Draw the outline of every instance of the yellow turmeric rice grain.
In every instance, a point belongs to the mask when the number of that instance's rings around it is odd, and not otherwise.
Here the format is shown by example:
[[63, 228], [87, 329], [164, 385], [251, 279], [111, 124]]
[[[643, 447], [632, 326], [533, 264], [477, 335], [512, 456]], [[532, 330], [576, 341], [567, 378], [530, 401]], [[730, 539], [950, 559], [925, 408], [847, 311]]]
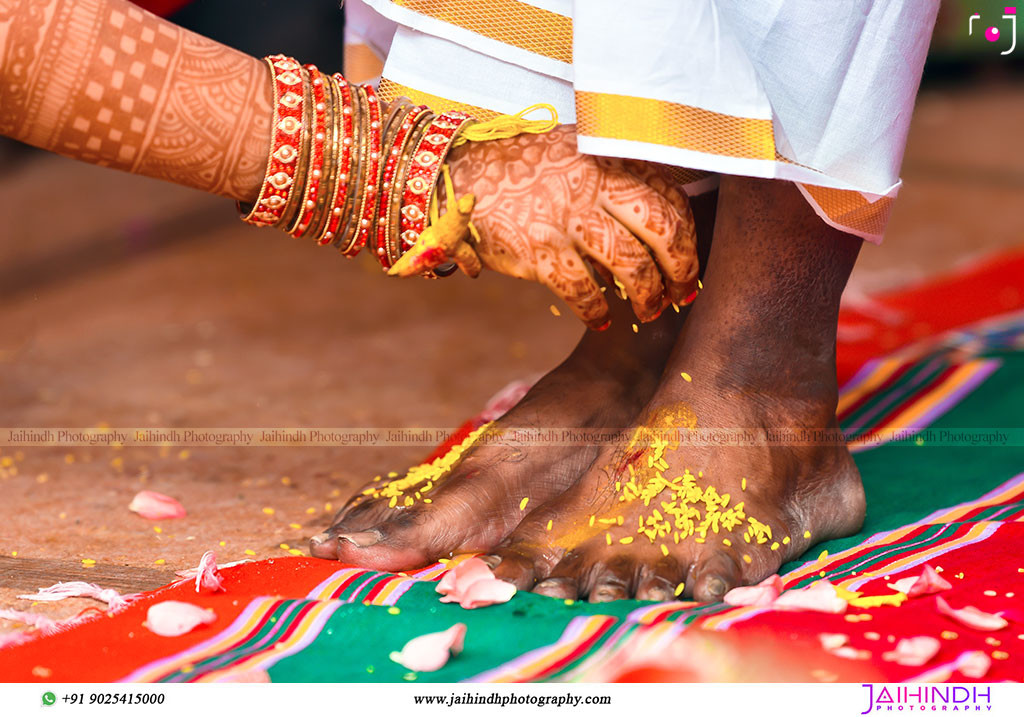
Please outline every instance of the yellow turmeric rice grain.
[[520, 510], [524, 510], [529, 500], [529, 497], [524, 497], [520, 502], [519, 506]]
[[605, 533], [606, 540], [606, 544], [610, 546], [612, 543], [612, 539], [609, 533]]
[[636, 323], [632, 323], [631, 325], [634, 333], [638, 333], [639, 329], [637, 324]]
[[295, 548], [293, 548], [288, 551], [291, 555], [298, 556], [302, 556], [304, 555], [303, 551], [300, 550]]
[[548, 307], [554, 316], [558, 317], [561, 315], [560, 312], [557, 307], [553, 304]]
[[161, 527], [159, 526], [154, 526], [153, 529], [155, 533], [159, 534], [163, 532]]
[[774, 551], [778, 550], [780, 545], [777, 541], [771, 544], [770, 549]]
[[742, 557], [744, 561], [748, 564], [752, 563], [752, 559], [750, 555], [746, 554], [745, 553]]
[[661, 543], [660, 547], [662, 554], [667, 557], [669, 555], [669, 551], [666, 545], [662, 544]]
[[254, 551], [250, 549], [245, 549], [244, 552], [247, 555], [251, 556], [255, 556], [256, 555], [255, 551]]
[[295, 523], [291, 523], [290, 522], [289, 527], [295, 530], [299, 530], [302, 528], [301, 524]]
[[681, 372], [681, 377], [687, 382], [692, 382], [692, 378], [689, 374], [685, 372]]
[[96, 561], [95, 560], [90, 558], [86, 558], [81, 560], [83, 566], [87, 567], [91, 567], [95, 565]]
[[546, 528], [549, 532], [552, 529], [553, 525], [553, 520], [549, 519], [549, 520], [546, 526]]
[[400, 608], [399, 608], [395, 606], [392, 606], [388, 608], [387, 612], [392, 615], [398, 615], [400, 612]]
[[685, 588], [685, 584], [684, 582], [680, 582], [675, 589], [674, 594], [675, 596], [679, 596], [683, 592]]
[[1004, 651], [996, 650], [991, 653], [991, 658], [998, 660], [1005, 660], [1009, 658], [1009, 654]]
[[310, 507], [305, 510], [306, 514], [310, 514], [311, 515], [316, 513], [316, 509], [312, 507]]
[[809, 539], [811, 536], [811, 534], [809, 530], [805, 530], [803, 534], [803, 536], [805, 539]]
[[279, 545], [280, 549], [287, 551], [290, 550], [290, 546], [286, 543], [282, 543]]
[[790, 539], [789, 536], [785, 536], [782, 541], [782, 542], [784, 545], [788, 545], [790, 543]]
[[823, 550], [819, 555], [817, 559], [818, 561], [822, 561], [826, 559], [828, 555], [828, 551], [827, 550]]
[[589, 521], [589, 527], [593, 527], [595, 523], [596, 517], [595, 515], [591, 515]]
[[274, 508], [268, 507], [264, 507], [261, 511], [267, 515], [273, 515], [275, 512]]
[[166, 562], [166, 560], [162, 558], [154, 561], [154, 564], [159, 565], [164, 565]]
[[680, 309], [678, 305], [674, 303], [672, 304], [674, 312], [679, 313], [680, 311]]
[[731, 540], [727, 538], [723, 538], [723, 544], [729, 547], [733, 546]]
[[746, 490], [747, 483], [747, 479], [742, 477], [741, 482], [741, 490]]
[[960, 636], [955, 631], [943, 630], [940, 634], [941, 637], [946, 640], [951, 640], [956, 639]]
[[620, 538], [619, 542], [622, 544], [628, 544], [632, 543], [634, 539], [633, 536], [625, 536], [627, 537]]

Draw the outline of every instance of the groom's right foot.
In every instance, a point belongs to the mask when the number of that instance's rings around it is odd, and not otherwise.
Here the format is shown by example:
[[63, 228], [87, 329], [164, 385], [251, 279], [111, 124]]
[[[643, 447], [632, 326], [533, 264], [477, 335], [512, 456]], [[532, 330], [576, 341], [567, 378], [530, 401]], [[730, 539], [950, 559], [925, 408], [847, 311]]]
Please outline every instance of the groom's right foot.
[[458, 456], [458, 449], [441, 460], [446, 469], [416, 467], [406, 476], [372, 483], [347, 503], [328, 530], [311, 539], [311, 555], [384, 570], [408, 570], [457, 553], [490, 550], [514, 530], [529, 511], [568, 489], [590, 466], [600, 449], [596, 442], [584, 440], [567, 445], [533, 445], [513, 435], [513, 429], [528, 429], [531, 434], [546, 429], [575, 429], [617, 432], [630, 424], [651, 396], [687, 310], [666, 312], [662, 317], [634, 332], [628, 303], [613, 297], [609, 299], [616, 316], [607, 332], [588, 331], [568, 359], [541, 379], [513, 409], [492, 424]]

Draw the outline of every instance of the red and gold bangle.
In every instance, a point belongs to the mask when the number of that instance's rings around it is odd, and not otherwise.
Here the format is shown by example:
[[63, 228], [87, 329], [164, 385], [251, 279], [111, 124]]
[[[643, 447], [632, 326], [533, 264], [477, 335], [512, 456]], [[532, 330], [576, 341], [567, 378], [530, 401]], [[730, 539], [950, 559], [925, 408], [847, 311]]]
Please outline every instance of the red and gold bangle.
[[239, 211], [244, 213], [243, 221], [258, 226], [274, 226], [280, 221], [293, 193], [297, 160], [300, 153], [303, 124], [303, 106], [301, 66], [293, 59], [279, 54], [264, 58], [270, 68], [273, 91], [273, 110], [271, 143], [265, 177], [256, 201], [248, 211], [239, 203]]
[[391, 232], [392, 212], [392, 191], [405, 142], [415, 125], [430, 109], [421, 105], [412, 108], [405, 115], [389, 143], [390, 147], [386, 156], [381, 176], [381, 189], [378, 204], [376, 248], [377, 258], [385, 269], [390, 267], [398, 258], [391, 250], [389, 238]]
[[326, 245], [333, 242], [343, 217], [344, 208], [349, 186], [349, 178], [352, 162], [353, 126], [351, 88], [340, 74], [336, 73], [328, 79], [333, 84], [335, 97], [340, 98], [341, 108], [336, 107], [336, 120], [340, 119], [337, 130], [341, 136], [335, 141], [338, 143], [336, 175], [333, 192], [328, 209], [328, 218], [323, 232], [318, 238], [319, 245]]
[[352, 251], [358, 236], [358, 220], [357, 213], [362, 192], [364, 167], [366, 163], [364, 138], [368, 131], [368, 121], [363, 101], [365, 95], [354, 85], [350, 85], [353, 108], [353, 141], [351, 147], [351, 168], [349, 174], [349, 187], [343, 208], [341, 225], [336, 233], [334, 244], [345, 257], [352, 258], [357, 252]]
[[304, 66], [309, 75], [312, 103], [312, 112], [310, 154], [304, 189], [294, 222], [288, 231], [294, 238], [303, 237], [312, 219], [323, 174], [325, 154], [327, 105], [323, 76], [314, 65], [308, 64]]
[[401, 238], [405, 249], [415, 244], [426, 225], [430, 202], [446, 155], [461, 128], [473, 118], [463, 112], [451, 111], [438, 116], [427, 129], [414, 151], [404, 189], [401, 213]]
[[426, 112], [417, 121], [407, 137], [401, 149], [398, 167], [393, 181], [390, 202], [391, 203], [387, 252], [392, 256], [392, 265], [404, 252], [400, 236], [401, 226], [401, 211], [405, 185], [412, 159], [413, 150], [419, 143], [425, 132], [436, 116], [431, 112]]
[[376, 195], [378, 191], [381, 159], [381, 105], [372, 86], [367, 84], [358, 88], [366, 99], [367, 115], [369, 121], [366, 142], [367, 155], [364, 176], [363, 196], [359, 205], [357, 236], [353, 247], [345, 254], [355, 254], [366, 245], [373, 229], [376, 204]]

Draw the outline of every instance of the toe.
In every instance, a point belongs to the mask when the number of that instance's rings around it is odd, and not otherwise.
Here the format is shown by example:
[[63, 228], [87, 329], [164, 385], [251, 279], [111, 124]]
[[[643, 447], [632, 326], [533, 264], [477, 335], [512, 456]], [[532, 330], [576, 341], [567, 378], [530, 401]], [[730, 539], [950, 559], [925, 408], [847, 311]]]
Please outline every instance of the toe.
[[338, 556], [338, 539], [329, 532], [325, 531], [311, 538], [309, 542], [309, 547], [311, 556], [323, 559], [336, 560]]
[[636, 563], [631, 556], [619, 555], [593, 569], [593, 581], [589, 594], [589, 601], [593, 603], [626, 599], [631, 596], [636, 580]]
[[336, 545], [336, 558], [342, 562], [378, 570], [397, 571], [413, 569], [426, 565], [445, 553], [438, 552], [429, 522], [410, 511], [401, 513], [388, 520], [361, 530], [344, 530], [343, 526], [336, 526], [328, 531]]
[[546, 578], [539, 582], [533, 589], [535, 593], [551, 597], [563, 599], [575, 599], [579, 597], [580, 575], [579, 571], [582, 564], [582, 559], [580, 554], [574, 552], [569, 554], [560, 561]]
[[648, 600], [662, 602], [675, 600], [677, 589], [683, 579], [683, 570], [675, 558], [670, 556], [666, 556], [652, 565], [643, 568], [636, 594], [637, 600]]
[[728, 591], [741, 584], [741, 569], [736, 558], [731, 551], [721, 550], [706, 556], [698, 563], [694, 573], [694, 582], [693, 593], [694, 599], [703, 602], [719, 602]]
[[543, 561], [540, 550], [523, 544], [505, 544], [483, 559], [493, 567], [493, 572], [497, 578], [513, 584], [520, 590], [528, 591], [532, 589], [538, 579], [547, 573], [540, 568]]

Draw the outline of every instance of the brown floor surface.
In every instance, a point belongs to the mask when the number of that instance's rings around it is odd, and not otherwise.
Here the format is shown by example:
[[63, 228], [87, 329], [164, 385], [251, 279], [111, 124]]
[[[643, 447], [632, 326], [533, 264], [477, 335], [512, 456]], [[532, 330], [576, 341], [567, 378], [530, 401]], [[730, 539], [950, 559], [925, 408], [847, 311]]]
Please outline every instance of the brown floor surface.
[[[435, 282], [386, 280], [366, 257], [356, 261], [239, 224], [226, 200], [45, 156], [15, 168], [0, 179], [0, 205], [18, 210], [5, 217], [0, 244], [0, 426], [373, 427], [455, 426], [508, 381], [548, 370], [566, 354], [582, 331], [577, 321], [548, 312], [553, 299], [543, 288], [490, 274], [474, 282], [461, 277]], [[305, 448], [15, 448], [0, 444], [0, 607], [29, 608], [14, 595], [63, 579], [85, 579], [126, 590], [147, 588], [173, 579], [173, 570], [194, 566], [203, 551], [213, 547], [222, 561], [283, 555], [282, 543], [301, 549], [354, 487], [374, 474], [407, 466], [425, 453], [423, 447]], [[924, 93], [919, 100], [904, 169], [905, 184], [884, 248], [865, 247], [853, 279], [857, 292], [869, 292], [918, 280], [995, 250], [1024, 242], [1016, 214], [1024, 197], [1023, 163], [1024, 137], [1011, 122], [1024, 111], [1024, 91], [1003, 89]], [[131, 497], [143, 487], [171, 494], [183, 502], [190, 514], [182, 520], [151, 523], [126, 510]], [[90, 602], [74, 600], [32, 608], [56, 616], [72, 615]]]

